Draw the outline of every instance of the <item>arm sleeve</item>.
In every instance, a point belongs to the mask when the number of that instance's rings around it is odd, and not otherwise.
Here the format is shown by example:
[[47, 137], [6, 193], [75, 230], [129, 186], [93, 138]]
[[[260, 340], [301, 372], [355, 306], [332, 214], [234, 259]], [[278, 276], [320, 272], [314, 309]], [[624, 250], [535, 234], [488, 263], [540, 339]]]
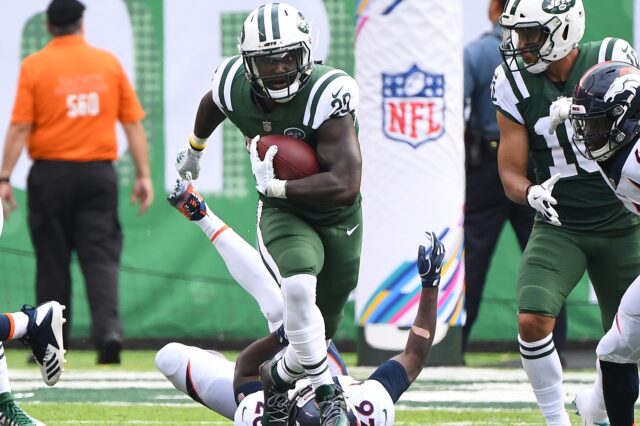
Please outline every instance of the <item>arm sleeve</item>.
[[396, 403], [400, 397], [408, 388], [410, 384], [407, 374], [403, 366], [398, 362], [394, 360], [388, 360], [377, 368], [368, 379], [378, 381], [386, 389], [394, 403]]
[[619, 61], [627, 63], [637, 67], [639, 63], [637, 54], [627, 41], [620, 39], [612, 39], [613, 47], [611, 54], [611, 58], [608, 60], [615, 61]]
[[491, 95], [493, 103], [500, 112], [513, 121], [524, 126], [524, 120], [517, 107], [518, 100], [507, 77], [504, 69], [502, 66], [498, 66], [495, 70], [491, 88]]
[[313, 115], [312, 120], [312, 128], [317, 129], [325, 121], [331, 118], [341, 117], [351, 113], [355, 119], [359, 105], [359, 89], [355, 79], [347, 75], [342, 75], [330, 82], [323, 91], [320, 97], [314, 115], [312, 105], [308, 112]]
[[23, 61], [20, 71], [17, 89], [16, 96], [11, 119], [11, 123], [34, 123], [34, 103], [33, 90], [29, 76], [28, 68]]
[[118, 117], [120, 122], [127, 123], [140, 121], [145, 117], [145, 113], [139, 101], [138, 97], [125, 72], [121, 65], [119, 63], [120, 73], [120, 105]]

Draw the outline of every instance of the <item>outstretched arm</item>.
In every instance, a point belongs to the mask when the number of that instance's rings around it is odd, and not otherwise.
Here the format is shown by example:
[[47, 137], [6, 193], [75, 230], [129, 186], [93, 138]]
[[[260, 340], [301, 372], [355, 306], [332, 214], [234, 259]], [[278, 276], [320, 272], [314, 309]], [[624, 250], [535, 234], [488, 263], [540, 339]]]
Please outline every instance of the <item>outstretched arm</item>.
[[280, 331], [275, 331], [268, 335], [254, 342], [243, 350], [239, 355], [236, 362], [233, 385], [234, 389], [237, 389], [244, 384], [251, 382], [259, 381], [259, 368], [261, 364], [268, 360], [273, 358], [283, 347], [278, 337], [279, 332], [283, 332], [282, 327]]

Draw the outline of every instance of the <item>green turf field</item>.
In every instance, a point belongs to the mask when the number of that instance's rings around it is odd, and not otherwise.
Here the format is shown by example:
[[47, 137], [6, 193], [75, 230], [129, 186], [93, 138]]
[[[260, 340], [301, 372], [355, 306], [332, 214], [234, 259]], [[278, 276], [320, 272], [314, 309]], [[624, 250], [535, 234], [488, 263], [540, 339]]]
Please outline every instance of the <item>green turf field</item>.
[[[195, 403], [171, 386], [154, 367], [154, 351], [128, 351], [123, 354], [123, 363], [119, 366], [95, 366], [95, 352], [73, 351], [68, 352], [66, 369], [58, 385], [50, 388], [42, 383], [37, 367], [26, 363], [27, 351], [9, 348], [5, 351], [9, 364], [12, 388], [21, 407], [33, 416], [49, 425], [169, 425], [232, 424], [232, 422]], [[544, 422], [537, 409], [523, 371], [519, 369], [499, 369], [491, 367], [507, 360], [517, 358], [517, 354], [472, 354], [467, 356], [467, 368], [426, 368], [418, 379], [398, 402], [395, 425], [540, 425]], [[577, 391], [590, 385], [594, 374], [589, 371], [570, 371], [565, 374], [566, 402], [570, 401]], [[351, 375], [365, 379], [372, 369], [351, 367]], [[353, 365], [354, 356], [346, 354], [347, 363]], [[580, 425], [580, 419], [572, 414], [573, 425]], [[236, 353], [228, 353], [229, 358], [235, 357]]]

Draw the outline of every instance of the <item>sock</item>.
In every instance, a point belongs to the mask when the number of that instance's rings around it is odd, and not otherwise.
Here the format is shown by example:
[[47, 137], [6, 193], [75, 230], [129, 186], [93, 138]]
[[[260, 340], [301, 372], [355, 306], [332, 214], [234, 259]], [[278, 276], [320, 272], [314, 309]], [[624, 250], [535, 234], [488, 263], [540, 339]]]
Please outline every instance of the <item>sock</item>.
[[225, 231], [223, 230], [229, 229], [227, 225], [210, 210], [208, 205], [206, 211], [207, 214], [201, 219], [195, 222], [202, 230], [209, 239], [214, 242], [217, 237]]
[[8, 368], [3, 346], [1, 341], [0, 343], [0, 394], [8, 392], [11, 392], [8, 375]]
[[552, 339], [554, 335], [550, 334], [542, 340], [534, 342], [526, 342], [518, 335], [522, 363], [541, 411], [548, 425], [561, 426], [571, 426], [569, 418], [564, 406], [564, 396], [562, 388], [562, 367]]
[[308, 377], [315, 391], [321, 385], [329, 384], [334, 385], [328, 366], [324, 322], [321, 312], [315, 303], [316, 277], [308, 274], [300, 274], [282, 279], [282, 289], [285, 299], [286, 309], [284, 323], [286, 332], [291, 346], [295, 352], [301, 365]]
[[288, 346], [284, 354], [276, 364], [277, 373], [279, 378], [288, 383], [292, 383], [304, 374], [304, 370], [292, 346]]
[[596, 362], [596, 378], [594, 382], [593, 388], [592, 399], [592, 403], [595, 409], [607, 414], [603, 390], [602, 373], [601, 369], [600, 362]]
[[22, 312], [16, 312], [12, 313], [6, 313], [0, 316], [0, 341], [6, 341], [20, 338], [26, 335], [29, 318], [27, 315]]
[[235, 400], [233, 385], [233, 377], [235, 364], [223, 357], [202, 349], [173, 342], [166, 345], [156, 354], [155, 361], [156, 366], [176, 388], [196, 401], [227, 418], [232, 420], [237, 406]]
[[634, 404], [638, 397], [638, 390], [639, 384], [637, 364], [621, 364], [600, 360], [600, 364], [602, 372], [602, 382], [604, 393], [604, 397], [609, 418], [610, 424], [619, 426], [632, 425], [634, 422]]
[[[220, 232], [213, 242], [214, 246], [223, 259], [229, 272], [236, 281], [255, 299], [268, 322], [270, 331], [276, 330], [282, 323], [284, 313], [284, 304], [282, 294], [276, 282], [265, 266], [257, 250], [230, 228], [226, 228], [225, 232]], [[207, 216], [196, 223], [213, 220], [211, 216], [215, 217], [207, 207]], [[218, 221], [224, 225], [221, 220], [216, 217]]]

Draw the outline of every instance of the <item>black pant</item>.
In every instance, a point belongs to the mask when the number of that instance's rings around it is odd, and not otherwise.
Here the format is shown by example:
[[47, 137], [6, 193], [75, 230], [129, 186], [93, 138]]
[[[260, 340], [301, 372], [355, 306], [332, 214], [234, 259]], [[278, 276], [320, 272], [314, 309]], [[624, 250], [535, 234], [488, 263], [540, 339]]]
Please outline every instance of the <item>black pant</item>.
[[121, 339], [122, 327], [119, 317], [119, 267], [122, 244], [122, 235], [118, 215], [118, 200], [117, 177], [112, 163], [105, 161], [80, 163], [56, 161], [35, 161], [28, 175], [28, 218], [31, 236], [37, 259], [36, 294], [38, 303], [55, 300], [66, 306], [67, 322], [63, 330], [66, 342], [71, 328], [71, 282], [70, 265], [72, 250], [76, 250], [84, 278], [92, 320], [92, 337], [98, 346], [107, 339]]
[[[512, 202], [506, 196], [497, 169], [497, 162], [488, 159], [482, 166], [467, 171], [465, 219], [464, 227], [465, 237], [465, 260], [466, 282], [465, 307], [467, 317], [463, 330], [463, 351], [466, 351], [470, 333], [478, 314], [488, 271], [498, 238], [506, 221], [510, 221], [522, 250], [524, 250], [531, 232], [535, 211], [531, 207]], [[554, 328], [554, 341], [559, 351], [563, 350], [566, 337], [566, 312], [564, 304]]]

